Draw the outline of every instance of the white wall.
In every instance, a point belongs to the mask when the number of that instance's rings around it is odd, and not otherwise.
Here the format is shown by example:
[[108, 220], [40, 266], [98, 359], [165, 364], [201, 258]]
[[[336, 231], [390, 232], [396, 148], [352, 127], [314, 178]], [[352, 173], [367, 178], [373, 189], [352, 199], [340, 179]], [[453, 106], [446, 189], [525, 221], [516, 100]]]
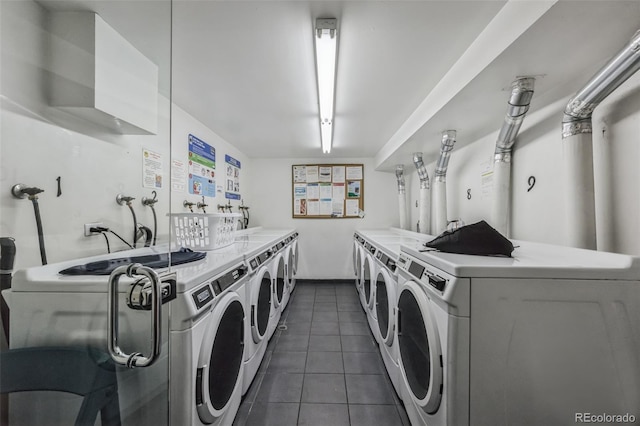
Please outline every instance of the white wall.
[[[640, 255], [640, 192], [638, 185], [640, 178], [638, 167], [640, 156], [640, 74], [637, 74], [620, 87], [595, 110], [593, 118], [593, 135], [598, 249], [608, 251]], [[534, 93], [531, 112], [525, 119], [513, 150], [512, 179], [512, 207], [511, 238], [565, 245], [564, 190], [563, 169], [561, 130], [562, 113], [569, 98], [543, 107], [535, 104], [536, 98]], [[468, 224], [484, 219], [491, 223], [491, 201], [493, 193], [490, 185], [483, 194], [482, 173], [490, 169], [498, 131], [502, 123], [497, 121], [495, 132], [462, 148], [455, 148], [450, 159], [447, 180], [448, 220], [460, 218]], [[412, 170], [410, 195], [412, 229], [414, 229], [418, 213], [415, 207], [419, 187], [417, 174]], [[527, 192], [529, 176], [535, 176], [536, 183], [533, 189]], [[435, 166], [434, 162], [427, 166], [431, 180]], [[467, 200], [467, 189], [471, 189], [471, 200]]]
[[[296, 228], [300, 234], [300, 243], [299, 277], [313, 279], [345, 279], [353, 277], [352, 248], [353, 233], [356, 229], [379, 228], [398, 226], [397, 189], [395, 174], [374, 171], [373, 158], [325, 159], [318, 157], [299, 159], [253, 159], [251, 165], [250, 179], [252, 183], [251, 192], [251, 226], [259, 226], [275, 228]], [[318, 163], [364, 163], [364, 218], [326, 219], [292, 219], [292, 164], [316, 164]]]

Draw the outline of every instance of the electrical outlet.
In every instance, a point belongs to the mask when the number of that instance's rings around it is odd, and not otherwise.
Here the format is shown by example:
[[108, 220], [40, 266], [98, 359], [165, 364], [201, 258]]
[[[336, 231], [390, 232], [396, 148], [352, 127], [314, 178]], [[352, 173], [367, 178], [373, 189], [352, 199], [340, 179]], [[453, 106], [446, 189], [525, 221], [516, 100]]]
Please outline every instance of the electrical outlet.
[[101, 234], [98, 232], [91, 232], [90, 228], [99, 227], [104, 227], [104, 224], [101, 222], [96, 222], [94, 223], [90, 223], [84, 224], [84, 236], [88, 237], [90, 236], [97, 235]]

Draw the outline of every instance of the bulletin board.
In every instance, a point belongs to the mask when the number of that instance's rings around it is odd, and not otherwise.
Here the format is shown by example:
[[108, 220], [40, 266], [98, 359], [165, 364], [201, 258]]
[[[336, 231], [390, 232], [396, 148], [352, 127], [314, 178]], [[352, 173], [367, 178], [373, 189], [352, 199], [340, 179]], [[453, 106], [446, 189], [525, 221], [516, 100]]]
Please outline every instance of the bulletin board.
[[364, 211], [364, 164], [305, 164], [305, 165], [292, 165], [292, 218], [301, 218], [330, 219], [345, 218], [361, 218]]

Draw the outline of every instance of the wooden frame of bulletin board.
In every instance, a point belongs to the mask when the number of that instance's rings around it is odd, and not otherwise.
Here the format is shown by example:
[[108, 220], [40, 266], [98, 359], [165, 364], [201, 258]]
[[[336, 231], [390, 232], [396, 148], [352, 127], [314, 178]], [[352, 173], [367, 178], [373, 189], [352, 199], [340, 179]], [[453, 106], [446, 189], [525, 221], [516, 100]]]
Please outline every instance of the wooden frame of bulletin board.
[[339, 218], [359, 218], [364, 210], [364, 164], [305, 164], [292, 166], [292, 218], [301, 218], [330, 219]]

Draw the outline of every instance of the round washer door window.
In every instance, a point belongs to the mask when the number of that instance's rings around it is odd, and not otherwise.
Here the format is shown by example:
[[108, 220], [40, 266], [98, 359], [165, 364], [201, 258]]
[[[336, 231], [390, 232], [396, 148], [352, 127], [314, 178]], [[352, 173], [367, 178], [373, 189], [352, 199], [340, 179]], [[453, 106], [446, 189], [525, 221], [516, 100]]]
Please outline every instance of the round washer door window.
[[277, 265], [275, 281], [276, 304], [279, 306], [282, 302], [284, 294], [285, 284], [285, 261], [283, 256], [280, 254], [277, 260]]
[[252, 289], [251, 320], [251, 326], [253, 338], [255, 343], [260, 342], [264, 337], [268, 326], [272, 301], [271, 297], [272, 289], [271, 275], [267, 267], [258, 271], [258, 280], [252, 284], [258, 287]]
[[291, 289], [293, 285], [293, 261], [294, 263], [293, 255], [293, 251], [291, 247], [292, 246], [289, 246], [286, 251], [286, 255], [287, 259], [286, 266], [287, 288]]
[[377, 274], [375, 296], [375, 306], [378, 328], [382, 339], [386, 345], [391, 346], [393, 339], [393, 314], [392, 297], [393, 295], [391, 287], [393, 284], [389, 275], [385, 270], [382, 270]]
[[199, 417], [204, 423], [213, 423], [224, 413], [224, 409], [229, 402], [234, 391], [241, 380], [244, 346], [244, 308], [236, 293], [231, 293], [224, 296], [222, 300], [215, 306], [211, 314], [198, 361], [196, 380], [196, 406]]
[[366, 256], [364, 261], [363, 278], [363, 287], [365, 303], [369, 305], [371, 298], [371, 287], [373, 275], [371, 271], [373, 266], [373, 262], [369, 256]]
[[436, 331], [436, 325], [432, 310], [432, 303], [421, 288], [415, 282], [409, 281], [402, 286], [398, 302], [397, 332], [402, 374], [409, 385], [413, 397], [418, 405], [427, 413], [433, 413], [437, 411], [441, 401], [443, 380], [442, 360], [439, 337]]

